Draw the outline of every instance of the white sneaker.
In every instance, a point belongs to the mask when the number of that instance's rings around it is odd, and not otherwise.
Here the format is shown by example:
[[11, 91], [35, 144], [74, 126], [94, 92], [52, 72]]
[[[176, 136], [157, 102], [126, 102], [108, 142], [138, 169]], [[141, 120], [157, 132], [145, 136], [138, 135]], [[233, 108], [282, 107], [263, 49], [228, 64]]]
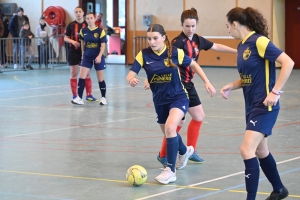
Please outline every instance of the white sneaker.
[[17, 69], [18, 67], [18, 65], [16, 64], [14, 64], [14, 69]]
[[163, 184], [167, 184], [171, 182], [175, 182], [177, 178], [176, 175], [176, 173], [172, 172], [170, 168], [168, 167], [166, 167], [162, 172], [161, 174], [156, 177], [155, 176], [155, 180]]
[[2, 69], [4, 66], [5, 65], [0, 65], [0, 69]]
[[106, 105], [107, 103], [107, 101], [105, 97], [103, 97], [100, 99], [100, 103], [98, 104], [102, 105]]
[[79, 97], [78, 96], [71, 101], [73, 104], [82, 105], [84, 104], [83, 100]]
[[187, 150], [185, 154], [183, 155], [178, 154], [176, 162], [176, 169], [180, 169], [184, 168], [187, 164], [188, 158], [194, 153], [194, 149], [193, 146], [187, 146]]

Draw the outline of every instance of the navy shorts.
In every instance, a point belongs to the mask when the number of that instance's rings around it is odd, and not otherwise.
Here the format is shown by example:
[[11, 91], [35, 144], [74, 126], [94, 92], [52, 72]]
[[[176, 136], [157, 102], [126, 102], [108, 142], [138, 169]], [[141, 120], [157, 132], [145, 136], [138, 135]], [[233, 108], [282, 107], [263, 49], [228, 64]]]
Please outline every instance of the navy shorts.
[[106, 68], [105, 64], [105, 60], [104, 56], [102, 56], [101, 61], [100, 63], [95, 63], [95, 58], [97, 57], [91, 57], [83, 56], [82, 63], [81, 61], [81, 66], [84, 67], [91, 69], [93, 66], [94, 64], [95, 70], [99, 71], [100, 70], [104, 70]]
[[169, 115], [170, 110], [173, 108], [177, 108], [183, 111], [184, 115], [186, 114], [188, 110], [189, 100], [190, 99], [184, 98], [183, 99], [179, 99], [171, 103], [162, 105], [154, 105], [155, 107], [156, 112], [157, 116], [157, 123], [161, 124], [165, 124]]
[[279, 112], [279, 110], [272, 110], [274, 111], [264, 113], [260, 112], [257, 112], [253, 111], [246, 116], [246, 130], [250, 130], [259, 132], [264, 134], [266, 138], [272, 134], [272, 130], [276, 122]]
[[190, 83], [183, 83], [183, 84], [186, 89], [188, 93], [189, 99], [190, 100], [189, 107], [194, 107], [202, 104], [201, 103], [201, 102], [196, 90], [195, 86], [194, 88], [194, 83], [192, 82], [188, 82]]
[[68, 57], [67, 59], [70, 66], [76, 65], [80, 65], [82, 56], [81, 51], [76, 51], [72, 50], [74, 51], [68, 51]]

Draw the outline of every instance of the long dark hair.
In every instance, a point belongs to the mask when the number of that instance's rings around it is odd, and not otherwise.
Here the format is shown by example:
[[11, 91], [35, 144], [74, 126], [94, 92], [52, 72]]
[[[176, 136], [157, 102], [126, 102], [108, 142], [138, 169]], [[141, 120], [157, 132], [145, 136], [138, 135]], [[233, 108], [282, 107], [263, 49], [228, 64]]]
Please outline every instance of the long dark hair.
[[148, 28], [147, 32], [157, 32], [161, 34], [163, 36], [165, 36], [166, 40], [165, 38], [165, 43], [168, 50], [168, 54], [167, 52], [169, 64], [171, 67], [175, 67], [176, 65], [172, 62], [171, 58], [172, 54], [172, 46], [164, 29], [162, 25], [158, 24], [154, 24], [152, 25]]
[[261, 13], [254, 9], [250, 7], [248, 7], [245, 9], [238, 7], [232, 9], [226, 14], [228, 22], [232, 24], [234, 20], [235, 21], [239, 22], [242, 25], [247, 26], [250, 30], [265, 36], [268, 37], [268, 27], [266, 19], [263, 17]]
[[186, 18], [187, 19], [195, 19], [197, 23], [198, 21], [198, 17], [197, 10], [194, 8], [190, 8], [192, 9], [185, 10], [182, 12], [181, 17], [181, 24], [183, 24]]

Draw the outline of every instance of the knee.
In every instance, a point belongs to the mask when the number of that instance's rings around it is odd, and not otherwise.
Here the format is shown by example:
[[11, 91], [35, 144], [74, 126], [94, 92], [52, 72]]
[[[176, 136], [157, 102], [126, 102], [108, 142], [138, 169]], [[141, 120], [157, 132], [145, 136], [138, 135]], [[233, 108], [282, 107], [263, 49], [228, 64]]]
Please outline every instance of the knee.
[[176, 135], [176, 127], [174, 126], [166, 125], [165, 128], [165, 135], [167, 138], [171, 137], [175, 137]]
[[261, 148], [259, 149], [260, 148], [256, 149], [256, 152], [255, 153], [258, 158], [266, 158], [264, 157], [268, 156], [269, 152], [268, 148]]
[[255, 153], [251, 151], [251, 150], [248, 146], [244, 145], [243, 144], [240, 148], [240, 153], [244, 160], [245, 159], [249, 159], [255, 157]]

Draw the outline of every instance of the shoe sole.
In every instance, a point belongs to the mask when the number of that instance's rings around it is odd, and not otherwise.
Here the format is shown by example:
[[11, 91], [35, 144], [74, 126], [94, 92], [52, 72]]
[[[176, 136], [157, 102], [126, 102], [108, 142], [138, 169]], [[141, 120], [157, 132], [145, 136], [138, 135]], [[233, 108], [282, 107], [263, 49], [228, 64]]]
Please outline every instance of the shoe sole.
[[201, 162], [188, 159], [190, 161], [197, 164], [203, 164], [204, 162], [205, 161], [201, 161]]
[[165, 181], [161, 180], [155, 179], [156, 181], [162, 184], [166, 184], [165, 185], [169, 183], [174, 182], [177, 180], [177, 177], [174, 177], [170, 178], [170, 179]]
[[[186, 159], [181, 167], [176, 168], [178, 167], [175, 168], [179, 170], [182, 169], [187, 165], [188, 159]], [[192, 151], [188, 154], [187, 158], [189, 158], [194, 152], [194, 148], [191, 146], [192, 147]], [[189, 154], [190, 154], [190, 155], [189, 156]]]
[[71, 103], [77, 105], [84, 105], [82, 104], [77, 103], [72, 100]]
[[101, 102], [100, 101], [100, 105], [107, 105], [107, 103], [105, 104]]

